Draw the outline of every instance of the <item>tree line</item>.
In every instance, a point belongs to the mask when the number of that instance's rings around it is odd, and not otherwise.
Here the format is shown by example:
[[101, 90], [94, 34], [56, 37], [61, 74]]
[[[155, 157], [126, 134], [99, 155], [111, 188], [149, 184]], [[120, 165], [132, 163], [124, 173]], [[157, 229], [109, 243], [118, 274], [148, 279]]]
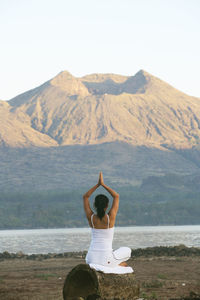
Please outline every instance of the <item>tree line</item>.
[[[62, 190], [51, 190], [25, 193], [13, 192], [0, 193], [0, 229], [39, 228], [86, 227], [87, 223], [82, 206], [82, 193], [88, 188], [84, 189], [72, 191]], [[163, 191], [158, 189], [148, 191], [139, 187], [128, 186], [117, 188], [120, 195], [120, 203], [119, 212], [117, 217], [116, 226], [154, 225], [175, 225], [200, 224], [200, 197], [198, 191], [186, 191], [182, 189]], [[91, 207], [93, 205], [91, 199]]]

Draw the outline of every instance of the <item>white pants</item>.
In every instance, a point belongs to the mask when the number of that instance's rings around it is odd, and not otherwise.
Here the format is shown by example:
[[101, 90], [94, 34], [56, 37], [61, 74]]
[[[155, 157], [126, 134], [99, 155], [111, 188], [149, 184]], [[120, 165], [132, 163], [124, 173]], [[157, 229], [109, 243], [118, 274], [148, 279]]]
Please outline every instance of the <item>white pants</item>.
[[120, 248], [114, 251], [94, 250], [89, 250], [86, 256], [86, 263], [89, 264], [96, 264], [101, 265], [112, 268], [117, 266], [121, 263], [128, 260], [131, 256], [131, 249], [127, 247], [120, 247]]

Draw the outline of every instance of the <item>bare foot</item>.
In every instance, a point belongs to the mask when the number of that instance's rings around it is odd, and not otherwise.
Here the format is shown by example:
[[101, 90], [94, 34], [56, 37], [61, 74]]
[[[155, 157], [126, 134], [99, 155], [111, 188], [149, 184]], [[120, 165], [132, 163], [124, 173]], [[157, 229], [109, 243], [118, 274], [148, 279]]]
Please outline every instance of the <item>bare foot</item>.
[[123, 262], [119, 264], [119, 266], [128, 267], [128, 264], [125, 262]]

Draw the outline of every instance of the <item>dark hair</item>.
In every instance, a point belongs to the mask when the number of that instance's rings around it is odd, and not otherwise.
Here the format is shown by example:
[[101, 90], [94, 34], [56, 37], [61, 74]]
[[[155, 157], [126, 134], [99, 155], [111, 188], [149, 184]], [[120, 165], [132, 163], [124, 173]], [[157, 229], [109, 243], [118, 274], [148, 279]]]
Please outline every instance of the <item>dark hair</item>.
[[108, 205], [109, 201], [108, 197], [102, 194], [100, 194], [95, 197], [94, 207], [95, 207], [97, 211], [97, 215], [101, 220], [104, 217], [105, 213], [105, 209]]

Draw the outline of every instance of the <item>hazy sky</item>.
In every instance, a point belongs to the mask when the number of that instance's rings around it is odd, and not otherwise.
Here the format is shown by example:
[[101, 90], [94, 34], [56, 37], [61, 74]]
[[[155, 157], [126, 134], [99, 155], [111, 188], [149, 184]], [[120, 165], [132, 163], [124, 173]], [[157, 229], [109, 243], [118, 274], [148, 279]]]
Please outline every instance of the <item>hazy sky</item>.
[[50, 79], [63, 70], [67, 70], [75, 76], [81, 76], [92, 73], [116, 73], [126, 75], [133, 75], [141, 69], [145, 70], [169, 83], [188, 94], [200, 97], [200, 0], [0, 0], [0, 81], [1, 85], [0, 92], [0, 99], [6, 100], [35, 87]]

